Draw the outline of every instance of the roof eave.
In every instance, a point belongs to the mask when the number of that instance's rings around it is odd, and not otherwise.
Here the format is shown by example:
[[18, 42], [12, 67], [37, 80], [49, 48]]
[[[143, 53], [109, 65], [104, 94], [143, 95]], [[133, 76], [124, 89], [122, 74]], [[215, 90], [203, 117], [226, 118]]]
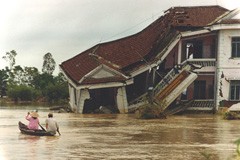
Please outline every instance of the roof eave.
[[212, 26], [209, 28], [213, 31], [215, 30], [219, 30], [234, 29], [240, 29], [240, 24], [217, 24]]
[[121, 87], [126, 86], [132, 84], [133, 84], [133, 80], [132, 78], [127, 80], [123, 83], [124, 82], [114, 82], [102, 83], [92, 84], [80, 85], [75, 88], [78, 89], [84, 89], [82, 88], [86, 89], [84, 88], [93, 89], [104, 88], [117, 87]]
[[122, 73], [114, 69], [107, 66], [107, 65], [102, 64], [100, 65], [91, 71], [80, 79], [78, 82], [80, 84], [88, 77], [89, 77], [98, 71], [102, 68], [106, 68], [106, 69], [111, 71], [112, 72], [125, 78], [125, 79], [129, 79], [130, 77], [125, 75]]
[[229, 19], [230, 19], [236, 15], [240, 13], [240, 8], [237, 8], [233, 10], [228, 12], [225, 16], [220, 19], [218, 20], [220, 21], [216, 21], [219, 23], [224, 20]]

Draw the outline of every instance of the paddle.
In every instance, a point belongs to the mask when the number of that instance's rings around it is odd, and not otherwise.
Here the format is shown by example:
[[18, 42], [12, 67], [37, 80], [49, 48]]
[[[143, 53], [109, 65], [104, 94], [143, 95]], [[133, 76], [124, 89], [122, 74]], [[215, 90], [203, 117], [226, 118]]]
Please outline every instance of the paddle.
[[39, 125], [43, 131], [46, 131], [44, 127], [39, 123]]
[[59, 131], [59, 129], [57, 129], [58, 134], [61, 135]]
[[[42, 125], [40, 123], [39, 125], [43, 131], [46, 131], [44, 127], [40, 126]], [[59, 129], [57, 129], [58, 134], [61, 135], [59, 131]]]

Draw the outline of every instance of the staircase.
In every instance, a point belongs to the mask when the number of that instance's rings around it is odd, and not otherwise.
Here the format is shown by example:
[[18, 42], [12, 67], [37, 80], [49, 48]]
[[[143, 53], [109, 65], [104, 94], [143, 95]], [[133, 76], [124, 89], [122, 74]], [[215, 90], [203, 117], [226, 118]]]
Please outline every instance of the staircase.
[[183, 71], [175, 77], [171, 82], [171, 83], [161, 90], [156, 94], [155, 94], [154, 98], [154, 102], [157, 103], [163, 101], [164, 101], [164, 105], [165, 103], [163, 110], [164, 110], [186, 89], [197, 77], [197, 74], [184, 70]]
[[[176, 70], [176, 68], [173, 68], [156, 86], [153, 90], [152, 95], [153, 95], [153, 99], [152, 99], [155, 104], [160, 105], [161, 102], [164, 101], [165, 107], [162, 109], [165, 110], [182, 92], [197, 78], [197, 74], [194, 73], [189, 71], [192, 68], [188, 65], [186, 64], [181, 68], [183, 69]], [[140, 106], [144, 104], [148, 103], [148, 94], [146, 93], [129, 103], [129, 107], [128, 108], [129, 112], [133, 112]]]
[[166, 108], [168, 109], [165, 109], [163, 114], [166, 115], [172, 115], [178, 113], [187, 109], [193, 104], [194, 100], [192, 99], [193, 100], [186, 101], [182, 101], [178, 104], [177, 105], [172, 107], [173, 106]]

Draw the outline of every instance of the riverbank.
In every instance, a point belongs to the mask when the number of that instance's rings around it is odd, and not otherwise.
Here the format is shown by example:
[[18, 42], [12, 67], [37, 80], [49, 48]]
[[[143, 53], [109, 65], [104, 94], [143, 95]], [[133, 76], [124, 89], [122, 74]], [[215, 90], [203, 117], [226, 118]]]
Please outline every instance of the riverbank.
[[0, 105], [10, 106], [15, 105], [34, 105], [49, 106], [53, 106], [60, 105], [64, 106], [68, 105], [68, 102], [64, 101], [64, 100], [60, 102], [54, 103], [49, 103], [45, 100], [44, 99], [40, 99], [35, 101], [18, 101], [16, 102], [6, 97], [2, 97], [4, 98], [0, 98]]
[[18, 106], [19, 108], [22, 107], [31, 106], [29, 107], [34, 106], [40, 106], [55, 112], [61, 113], [66, 112], [71, 112], [70, 108], [68, 104], [69, 103], [49, 103], [45, 101], [21, 101], [15, 102], [7, 98], [0, 98], [0, 106], [11, 107], [9, 108]]

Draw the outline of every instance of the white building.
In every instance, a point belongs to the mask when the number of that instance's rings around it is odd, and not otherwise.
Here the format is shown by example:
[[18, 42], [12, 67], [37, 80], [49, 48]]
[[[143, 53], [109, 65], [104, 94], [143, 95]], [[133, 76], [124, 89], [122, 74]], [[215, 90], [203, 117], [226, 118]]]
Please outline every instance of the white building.
[[[81, 113], [90, 113], [97, 109], [101, 106], [105, 106], [114, 112], [128, 113], [131, 108], [139, 106], [147, 96], [148, 89], [153, 88], [153, 101], [165, 100], [169, 102], [168, 106], [173, 104], [174, 100], [181, 98], [181, 100], [195, 100], [188, 109], [201, 110], [208, 110], [215, 111], [222, 107], [228, 107], [240, 101], [240, 13], [238, 9], [231, 11], [219, 6], [199, 6], [197, 7], [177, 7], [171, 8], [165, 12], [165, 14], [140, 32], [130, 36], [110, 42], [98, 44], [87, 50], [64, 62], [60, 66], [69, 83], [70, 103], [71, 108], [76, 112]], [[180, 97], [182, 91], [186, 92], [184, 96]], [[176, 70], [176, 65], [181, 67]]]

